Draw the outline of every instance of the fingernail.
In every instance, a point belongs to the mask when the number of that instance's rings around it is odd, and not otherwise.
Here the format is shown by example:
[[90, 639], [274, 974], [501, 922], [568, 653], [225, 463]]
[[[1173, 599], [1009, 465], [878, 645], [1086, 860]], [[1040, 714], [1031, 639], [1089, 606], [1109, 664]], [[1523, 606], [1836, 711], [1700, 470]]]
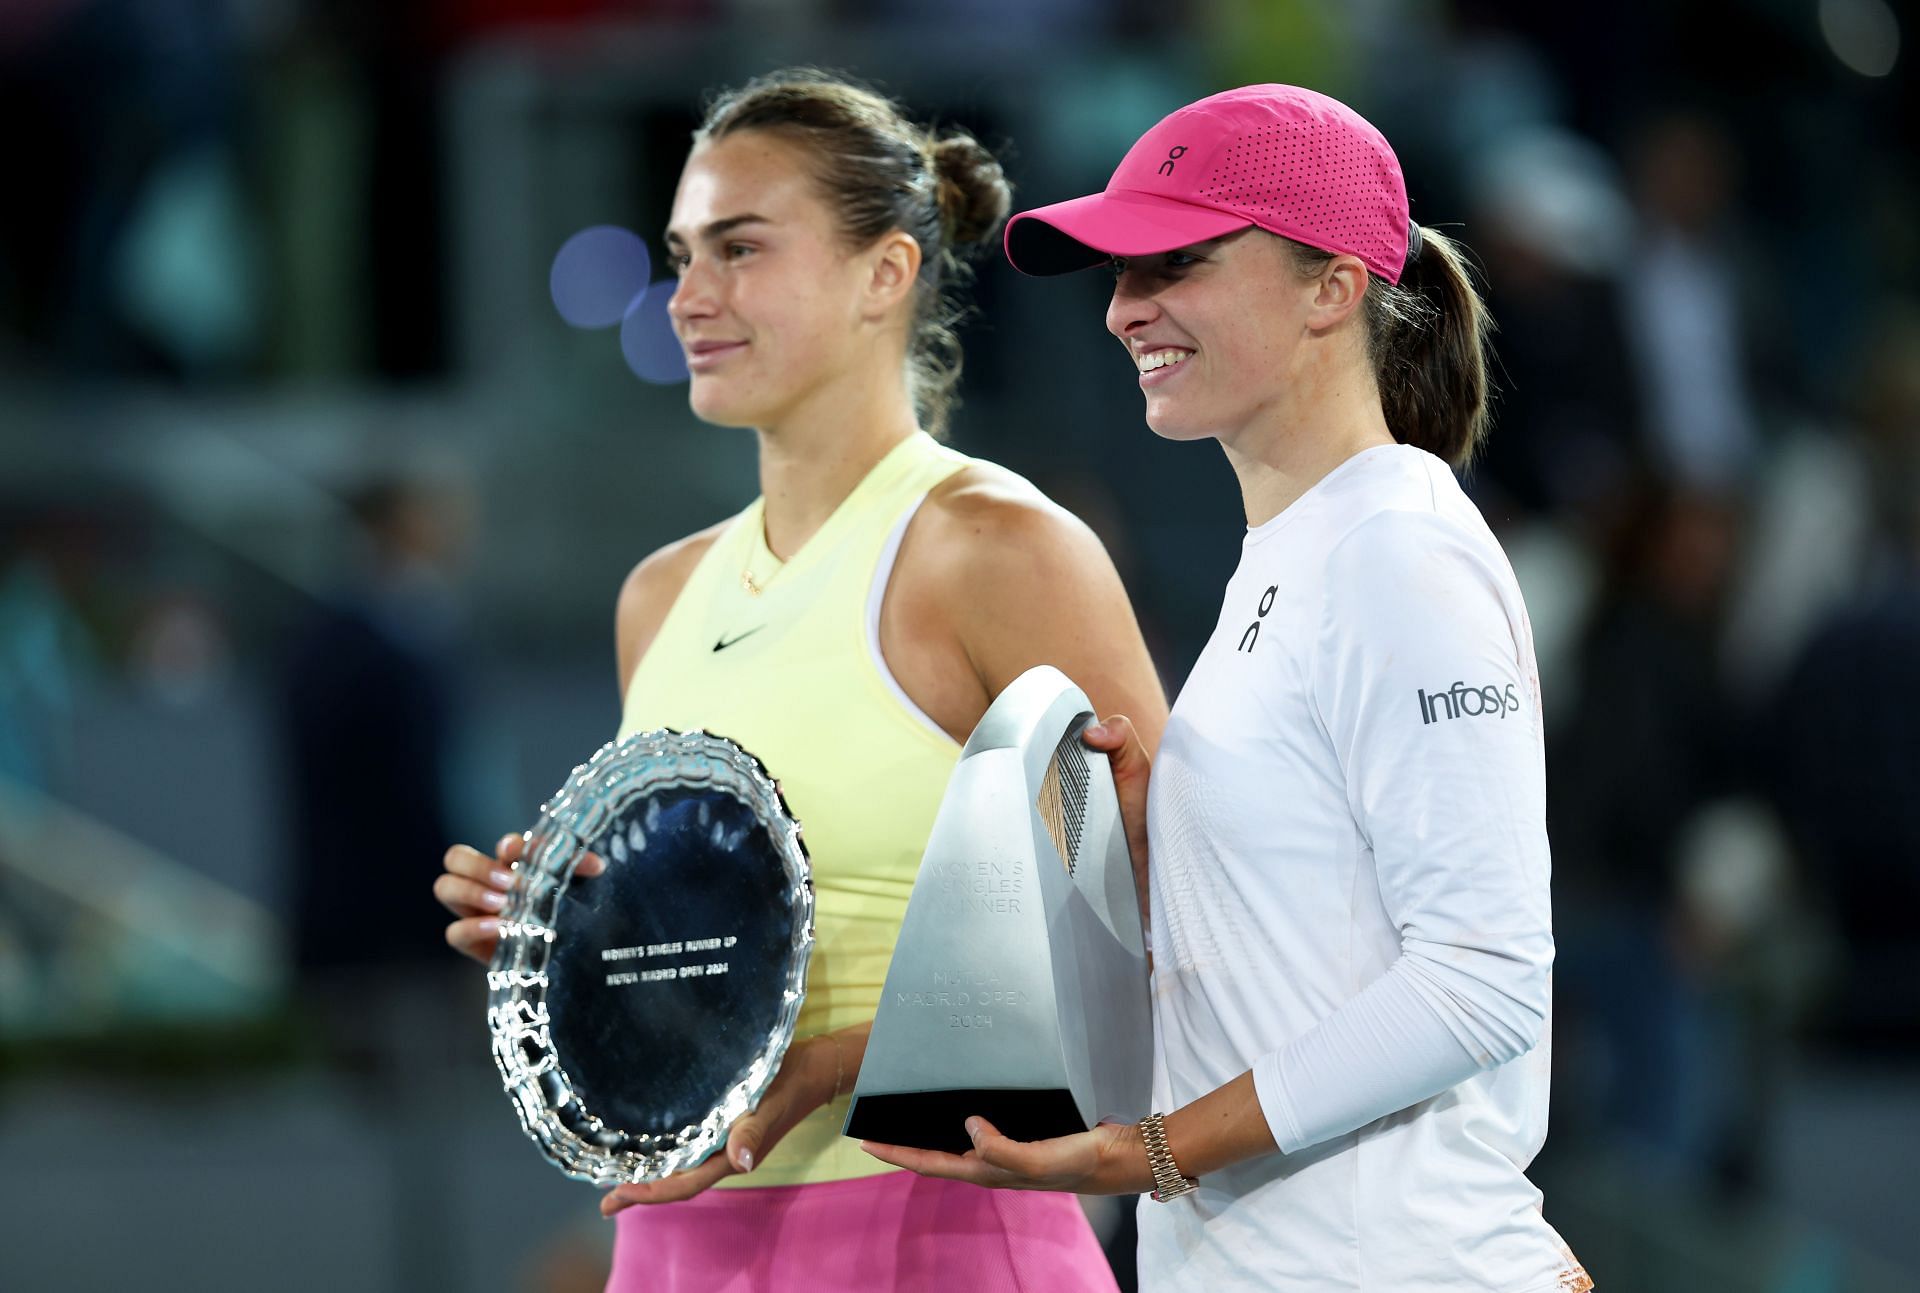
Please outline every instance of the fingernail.
[[496, 890], [489, 889], [480, 895], [479, 902], [483, 906], [496, 911], [503, 909], [506, 899], [506, 895]]
[[502, 890], [510, 889], [513, 882], [513, 872], [504, 869], [496, 868], [490, 872], [490, 880], [493, 886]]
[[1104, 739], [1106, 735], [1106, 728], [1101, 724], [1096, 723], [1088, 725], [1084, 732], [1096, 739]]
[[749, 1173], [753, 1170], [754, 1158], [751, 1149], [742, 1149], [737, 1157], [740, 1170], [744, 1173]]
[[968, 1118], [964, 1125], [966, 1131], [970, 1138], [977, 1138], [981, 1124], [980, 1119], [976, 1118]]
[[498, 934], [499, 922], [496, 918], [480, 918], [477, 928], [483, 935], [490, 936]]

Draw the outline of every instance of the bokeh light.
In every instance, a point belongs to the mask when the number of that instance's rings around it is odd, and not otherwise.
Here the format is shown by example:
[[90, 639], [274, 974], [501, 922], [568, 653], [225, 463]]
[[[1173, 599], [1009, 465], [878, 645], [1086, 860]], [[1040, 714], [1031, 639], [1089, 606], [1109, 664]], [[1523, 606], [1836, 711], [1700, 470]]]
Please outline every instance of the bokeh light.
[[1889, 75], [1897, 62], [1900, 40], [1899, 22], [1895, 12], [1882, 0], [1821, 0], [1819, 7], [1820, 26], [1831, 50], [1844, 65], [1860, 75], [1877, 78]]
[[621, 348], [629, 367], [643, 380], [660, 384], [670, 384], [688, 380], [689, 374], [683, 350], [672, 329], [667, 307], [677, 286], [677, 281], [669, 279], [653, 283], [627, 312], [621, 326]]
[[566, 322], [577, 328], [605, 328], [619, 324], [646, 287], [652, 271], [645, 242], [635, 233], [615, 225], [590, 226], [570, 237], [555, 256], [550, 273], [550, 290], [555, 307]]

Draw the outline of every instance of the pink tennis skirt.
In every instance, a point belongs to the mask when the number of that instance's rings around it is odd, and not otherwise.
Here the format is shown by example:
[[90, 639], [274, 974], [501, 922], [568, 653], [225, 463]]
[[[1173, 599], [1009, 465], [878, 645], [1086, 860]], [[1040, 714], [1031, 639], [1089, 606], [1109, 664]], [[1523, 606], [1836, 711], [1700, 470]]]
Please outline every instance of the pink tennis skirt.
[[899, 1172], [851, 1180], [747, 1189], [711, 1190], [682, 1203], [630, 1207], [619, 1213], [608, 1293], [919, 1293], [952, 1288], [974, 1293], [1114, 1293], [1117, 1284], [1075, 1197], [1066, 1194], [996, 1190]]

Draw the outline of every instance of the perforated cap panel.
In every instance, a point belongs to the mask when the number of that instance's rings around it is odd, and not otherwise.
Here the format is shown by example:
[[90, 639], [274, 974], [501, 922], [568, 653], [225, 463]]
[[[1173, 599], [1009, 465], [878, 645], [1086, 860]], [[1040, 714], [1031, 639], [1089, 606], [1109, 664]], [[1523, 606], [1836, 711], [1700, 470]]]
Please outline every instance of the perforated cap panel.
[[1213, 166], [1199, 184], [1196, 195], [1204, 204], [1239, 211], [1261, 226], [1318, 247], [1353, 254], [1372, 265], [1398, 266], [1406, 254], [1405, 216], [1386, 209], [1381, 193], [1399, 188], [1400, 176], [1389, 152], [1343, 123], [1316, 117], [1279, 120], [1234, 138], [1216, 153]]

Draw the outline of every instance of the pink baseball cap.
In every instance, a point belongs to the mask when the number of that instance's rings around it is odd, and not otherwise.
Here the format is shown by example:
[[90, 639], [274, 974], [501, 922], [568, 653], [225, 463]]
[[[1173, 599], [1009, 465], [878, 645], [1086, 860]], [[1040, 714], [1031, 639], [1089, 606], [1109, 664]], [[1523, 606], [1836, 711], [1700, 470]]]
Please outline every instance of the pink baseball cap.
[[1091, 267], [1111, 257], [1158, 254], [1254, 226], [1327, 251], [1355, 255], [1384, 280], [1397, 284], [1408, 258], [1410, 237], [1417, 252], [1419, 235], [1410, 223], [1402, 169], [1390, 145], [1374, 126], [1341, 102], [1309, 89], [1266, 83], [1223, 92], [1182, 107], [1151, 128], [1127, 153], [1102, 192], [1016, 214], [1005, 228], [1004, 249], [1016, 270], [1045, 276]]

